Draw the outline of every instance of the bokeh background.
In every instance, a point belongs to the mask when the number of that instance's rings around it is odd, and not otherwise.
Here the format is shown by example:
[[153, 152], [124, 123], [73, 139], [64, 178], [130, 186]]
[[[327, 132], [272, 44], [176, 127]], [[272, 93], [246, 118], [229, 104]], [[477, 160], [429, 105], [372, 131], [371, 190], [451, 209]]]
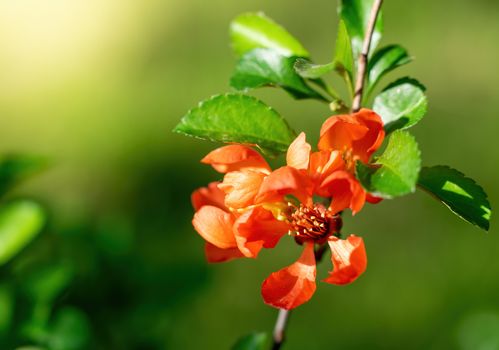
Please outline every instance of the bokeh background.
[[[260, 284], [268, 274], [296, 260], [300, 249], [287, 239], [273, 251], [264, 251], [257, 260], [240, 260], [218, 266], [204, 263], [202, 240], [189, 225], [192, 214], [189, 197], [192, 190], [220, 176], [198, 161], [216, 145], [170, 133], [186, 111], [211, 95], [229, 90], [228, 80], [235, 62], [228, 43], [228, 23], [240, 12], [261, 10], [282, 24], [303, 42], [318, 63], [331, 60], [337, 22], [336, 1], [314, 0], [238, 0], [158, 0], [136, 1], [108, 0], [2, 0], [0, 4], [0, 153], [25, 153], [48, 157], [50, 167], [9, 194], [8, 198], [29, 197], [41, 201], [50, 215], [45, 229], [30, 245], [0, 270], [0, 334], [3, 350], [31, 344], [48, 349], [228, 349], [239, 337], [252, 331], [270, 331], [277, 312], [261, 302]], [[494, 215], [488, 234], [456, 218], [441, 204], [421, 192], [366, 208], [354, 220], [347, 218], [344, 232], [362, 235], [366, 242], [370, 264], [366, 275], [350, 286], [336, 287], [320, 283], [313, 299], [293, 314], [285, 349], [499, 349], [499, 229]], [[494, 208], [499, 197], [498, 172], [499, 93], [498, 74], [499, 2], [491, 0], [414, 1], [388, 0], [384, 3], [385, 29], [383, 44], [402, 43], [417, 60], [384, 78], [381, 88], [402, 74], [415, 77], [427, 86], [430, 105], [426, 118], [412, 130], [420, 144], [425, 165], [449, 164], [477, 180], [487, 191]], [[327, 106], [314, 102], [295, 102], [281, 90], [265, 89], [255, 94], [283, 114], [296, 130], [305, 130], [315, 142], [320, 124], [328, 115]], [[319, 277], [325, 276], [330, 266], [328, 261], [319, 267]]]

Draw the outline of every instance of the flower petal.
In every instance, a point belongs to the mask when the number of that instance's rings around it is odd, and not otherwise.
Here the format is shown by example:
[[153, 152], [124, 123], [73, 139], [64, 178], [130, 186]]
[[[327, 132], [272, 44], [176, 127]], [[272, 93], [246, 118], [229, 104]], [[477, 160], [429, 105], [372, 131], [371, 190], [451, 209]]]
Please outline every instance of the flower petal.
[[310, 157], [310, 162], [309, 173], [311, 178], [314, 182], [315, 186], [319, 186], [323, 180], [334, 172], [338, 170], [344, 169], [345, 163], [339, 151], [320, 151], [318, 152], [313, 152]]
[[340, 115], [331, 117], [325, 121], [321, 129], [321, 134], [318, 146], [320, 150], [337, 150], [341, 152], [348, 150], [352, 150], [354, 156], [365, 163], [369, 161], [370, 156], [380, 147], [383, 141], [385, 134], [381, 117], [374, 112], [368, 109], [362, 109], [358, 112], [350, 115]]
[[320, 139], [318, 145], [319, 150], [336, 150], [342, 152], [346, 149], [352, 148], [352, 142], [363, 138], [368, 132], [368, 128], [360, 123], [355, 115], [339, 115], [328, 118], [322, 125], [320, 133]]
[[223, 249], [216, 246], [210, 243], [206, 242], [205, 245], [205, 253], [208, 263], [218, 263], [228, 261], [236, 258], [245, 257], [238, 248], [229, 248]]
[[225, 205], [230, 208], [243, 208], [254, 204], [254, 200], [260, 188], [262, 182], [266, 175], [262, 172], [248, 169], [242, 169], [244, 170], [230, 172], [225, 175], [223, 182], [218, 187], [226, 194], [225, 199]]
[[304, 250], [299, 260], [287, 267], [271, 274], [262, 284], [262, 295], [265, 303], [274, 307], [289, 310], [294, 308], [308, 301], [312, 296], [316, 289], [316, 285], [315, 281], [316, 275], [316, 266], [314, 252], [314, 243], [308, 242], [305, 246]]
[[375, 196], [369, 193], [367, 193], [366, 196], [366, 201], [372, 204], [376, 204], [382, 201], [383, 199], [383, 198]]
[[206, 241], [220, 248], [224, 249], [236, 247], [236, 243], [233, 231], [234, 218], [233, 215], [219, 208], [213, 206], [205, 205], [200, 208], [195, 214], [192, 222], [195, 229]]
[[330, 207], [333, 213], [337, 213], [347, 208], [351, 209], [354, 215], [360, 211], [365, 204], [366, 196], [366, 192], [354, 176], [346, 171], [336, 171], [324, 180], [317, 191], [319, 195], [326, 197], [332, 197], [332, 201]]
[[297, 169], [308, 169], [309, 163], [309, 159], [311, 150], [311, 146], [306, 141], [306, 136], [304, 132], [301, 132], [298, 136], [291, 144], [288, 149], [286, 159], [287, 165]]
[[283, 200], [285, 195], [292, 195], [299, 199], [303, 203], [308, 203], [311, 199], [313, 185], [305, 170], [298, 170], [290, 166], [286, 166], [278, 169], [273, 172], [264, 179], [256, 199], [256, 203], [278, 202]]
[[223, 209], [225, 209], [224, 201], [225, 193], [217, 187], [221, 182], [211, 182], [207, 187], [203, 187], [198, 189], [192, 193], [191, 197], [191, 201], [193, 206], [196, 211], [200, 209], [203, 205], [209, 205], [217, 207]]
[[280, 238], [288, 232], [289, 226], [287, 223], [277, 220], [271, 212], [261, 207], [255, 207], [244, 212], [236, 221], [234, 228], [235, 238], [240, 251], [247, 257], [256, 257], [262, 248], [273, 248], [278, 242]]
[[361, 139], [354, 141], [352, 145], [353, 153], [358, 156], [363, 162], [367, 163], [370, 157], [381, 145], [384, 139], [385, 133], [383, 123], [381, 117], [374, 112], [368, 109], [362, 109], [357, 113], [355, 114], [358, 120], [369, 129], [369, 132]]
[[214, 150], [204, 157], [201, 161], [203, 163], [212, 165], [213, 168], [219, 172], [224, 173], [241, 170], [241, 169], [248, 168], [260, 169], [269, 172], [270, 168], [264, 158], [256, 151], [248, 147], [241, 145], [228, 145]]
[[325, 282], [338, 285], [343, 285], [351, 283], [357, 279], [366, 269], [367, 265], [367, 259], [364, 242], [362, 238], [351, 234], [346, 240], [343, 240], [333, 236], [328, 241], [332, 254], [331, 258], [333, 265], [333, 271], [329, 273], [329, 277], [323, 280]]

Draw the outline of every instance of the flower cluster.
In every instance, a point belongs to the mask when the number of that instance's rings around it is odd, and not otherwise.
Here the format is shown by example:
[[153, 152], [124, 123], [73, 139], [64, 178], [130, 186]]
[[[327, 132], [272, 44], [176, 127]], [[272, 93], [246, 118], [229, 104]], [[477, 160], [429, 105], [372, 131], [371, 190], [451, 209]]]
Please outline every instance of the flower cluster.
[[315, 248], [328, 244], [331, 250], [332, 271], [324, 281], [331, 284], [342, 285], [353, 282], [366, 270], [367, 261], [363, 239], [353, 234], [342, 240], [340, 233], [342, 222], [340, 214], [344, 209], [350, 209], [354, 215], [361, 210], [366, 201], [374, 203], [380, 200], [367, 193], [355, 177], [355, 165], [357, 161], [368, 163], [372, 155], [381, 145], [385, 135], [381, 118], [371, 110], [363, 109], [354, 114], [333, 116], [325, 121], [321, 128], [318, 149], [315, 153], [302, 132], [289, 147], [286, 158], [287, 165], [273, 171], [263, 157], [254, 149], [237, 144], [221, 147], [208, 154], [202, 161], [224, 175], [223, 182], [215, 182], [195, 191], [192, 196], [192, 202], [196, 212], [193, 219], [194, 228], [206, 240], [205, 251], [208, 262], [221, 262], [241, 257], [256, 258], [262, 248], [273, 248], [284, 235], [292, 236], [298, 244], [303, 245], [303, 252], [298, 260], [291, 265], [273, 273], [262, 284], [262, 296], [266, 303], [277, 308], [292, 309], [308, 301], [316, 290], [316, 265]]

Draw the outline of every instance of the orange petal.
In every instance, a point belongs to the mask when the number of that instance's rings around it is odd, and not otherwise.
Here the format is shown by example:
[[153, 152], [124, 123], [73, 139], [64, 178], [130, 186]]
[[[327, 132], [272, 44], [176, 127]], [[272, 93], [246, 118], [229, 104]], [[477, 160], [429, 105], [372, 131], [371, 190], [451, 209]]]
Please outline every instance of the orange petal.
[[287, 223], [277, 220], [271, 212], [261, 207], [256, 207], [244, 212], [236, 221], [234, 228], [235, 238], [240, 251], [247, 257], [256, 257], [262, 248], [273, 248], [278, 242], [280, 238], [288, 232], [289, 226]]
[[330, 175], [334, 172], [338, 170], [344, 169], [345, 163], [339, 151], [320, 151], [318, 152], [313, 152], [310, 157], [310, 161], [309, 174], [317, 187], [326, 177]]
[[225, 193], [217, 187], [221, 182], [212, 182], [206, 187], [200, 188], [192, 193], [191, 197], [191, 201], [193, 206], [196, 211], [200, 209], [203, 205], [209, 205], [225, 209], [224, 201]]
[[262, 172], [248, 169], [243, 169], [245, 170], [230, 172], [224, 176], [223, 184], [222, 182], [218, 187], [226, 194], [225, 199], [225, 205], [230, 208], [243, 208], [252, 205], [259, 190], [262, 182], [266, 175]]
[[346, 149], [352, 148], [352, 142], [363, 138], [368, 132], [368, 128], [360, 123], [354, 115], [339, 115], [328, 118], [322, 125], [320, 133], [320, 139], [317, 147], [321, 150], [336, 150], [342, 152]]
[[212, 165], [213, 168], [219, 172], [224, 173], [240, 170], [246, 168], [250, 168], [261, 169], [265, 171], [270, 171], [270, 167], [261, 155], [256, 151], [248, 147], [241, 145], [228, 145], [214, 150], [204, 157], [201, 161], [203, 163]]
[[328, 241], [332, 254], [331, 258], [333, 265], [333, 271], [329, 273], [329, 277], [323, 280], [325, 282], [338, 285], [343, 285], [348, 284], [354, 281], [366, 270], [367, 264], [367, 258], [363, 239], [355, 235], [351, 235], [345, 240], [343, 240], [333, 236]]
[[382, 201], [384, 199], [380, 197], [377, 197], [369, 193], [367, 193], [366, 196], [366, 201], [372, 204], [376, 204]]
[[213, 206], [205, 205], [200, 208], [195, 214], [192, 222], [195, 229], [206, 241], [220, 248], [224, 249], [236, 247], [236, 243], [233, 231], [234, 218], [233, 215], [219, 208]]
[[286, 158], [287, 162], [287, 165], [297, 169], [308, 169], [309, 163], [309, 159], [311, 150], [311, 146], [306, 141], [306, 136], [303, 131], [291, 144], [288, 149]]
[[299, 260], [287, 267], [271, 274], [262, 284], [262, 295], [265, 303], [274, 307], [289, 310], [294, 308], [308, 301], [312, 296], [316, 289], [316, 285], [315, 281], [316, 275], [316, 266], [314, 252], [314, 243], [308, 242], [305, 246], [304, 250]]
[[298, 198], [303, 203], [307, 203], [311, 198], [313, 185], [305, 170], [299, 170], [289, 166], [285, 166], [278, 169], [273, 172], [263, 180], [262, 184], [256, 199], [256, 203], [278, 202], [283, 200], [284, 196], [288, 195], [292, 195]]
[[317, 191], [319, 195], [326, 197], [332, 197], [330, 208], [335, 214], [347, 208], [351, 209], [354, 215], [361, 210], [365, 203], [366, 193], [356, 178], [351, 174], [346, 171], [336, 171], [325, 179]]
[[210, 243], [206, 242], [205, 245], [205, 253], [208, 263], [218, 263], [228, 261], [236, 258], [245, 257], [238, 248], [232, 248], [222, 249]]
[[363, 138], [355, 141], [352, 144], [353, 153], [359, 157], [359, 159], [366, 163], [368, 162], [370, 157], [381, 145], [384, 139], [385, 133], [381, 117], [374, 112], [368, 109], [362, 109], [354, 115], [360, 123], [366, 126], [369, 130]]
[[330, 117], [323, 125], [321, 129], [321, 134], [318, 146], [320, 150], [337, 150], [342, 152], [346, 150], [352, 150], [354, 156], [367, 164], [370, 157], [382, 144], [385, 134], [381, 117], [374, 112], [368, 109], [362, 109], [358, 112], [350, 115], [341, 115]]

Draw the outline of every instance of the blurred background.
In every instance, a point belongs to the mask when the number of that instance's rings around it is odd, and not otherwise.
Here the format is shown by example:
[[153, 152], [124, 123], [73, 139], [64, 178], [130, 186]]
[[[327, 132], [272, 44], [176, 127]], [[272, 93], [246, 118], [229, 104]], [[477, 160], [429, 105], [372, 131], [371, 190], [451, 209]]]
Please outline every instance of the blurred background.
[[[214, 266], [204, 262], [203, 241], [190, 226], [192, 214], [189, 196], [194, 189], [221, 177], [198, 161], [216, 145], [170, 133], [179, 119], [202, 99], [229, 90], [228, 80], [235, 62], [228, 41], [228, 24], [240, 12], [262, 10], [301, 40], [319, 64], [331, 61], [337, 22], [336, 1], [314, 0], [233, 1], [175, 0], [124, 1], [120, 0], [5, 0], [0, 2], [0, 154], [18, 153], [43, 156], [49, 163], [45, 170], [8, 192], [3, 201], [29, 197], [42, 204], [49, 216], [42, 232], [11, 260], [0, 267], [0, 348], [9, 350], [34, 344], [42, 349], [228, 349], [240, 336], [253, 331], [271, 331], [277, 312], [261, 302], [260, 284], [268, 274], [296, 260], [300, 250], [291, 240], [284, 240], [275, 250], [263, 252], [257, 260], [240, 260]], [[293, 313], [285, 349], [499, 349], [499, 231], [495, 215], [488, 234], [458, 219], [428, 195], [420, 193], [366, 208], [354, 220], [347, 218], [344, 232], [364, 236], [370, 264], [366, 275], [348, 287], [336, 287], [321, 283], [313, 300]], [[424, 165], [449, 164], [478, 181], [487, 191], [494, 209], [499, 196], [498, 173], [499, 92], [498, 73], [499, 2], [491, 0], [416, 1], [388, 0], [384, 3], [385, 33], [382, 44], [401, 43], [417, 60], [384, 78], [379, 89], [403, 74], [415, 77], [427, 86], [430, 105], [425, 119], [412, 130], [420, 143]], [[296, 130], [304, 130], [315, 143], [320, 124], [329, 114], [327, 106], [313, 101], [295, 102], [281, 90], [265, 89], [255, 94], [283, 114]], [[331, 267], [328, 261], [319, 266], [318, 277], [323, 277]], [[331, 83], [341, 84], [334, 76]]]

